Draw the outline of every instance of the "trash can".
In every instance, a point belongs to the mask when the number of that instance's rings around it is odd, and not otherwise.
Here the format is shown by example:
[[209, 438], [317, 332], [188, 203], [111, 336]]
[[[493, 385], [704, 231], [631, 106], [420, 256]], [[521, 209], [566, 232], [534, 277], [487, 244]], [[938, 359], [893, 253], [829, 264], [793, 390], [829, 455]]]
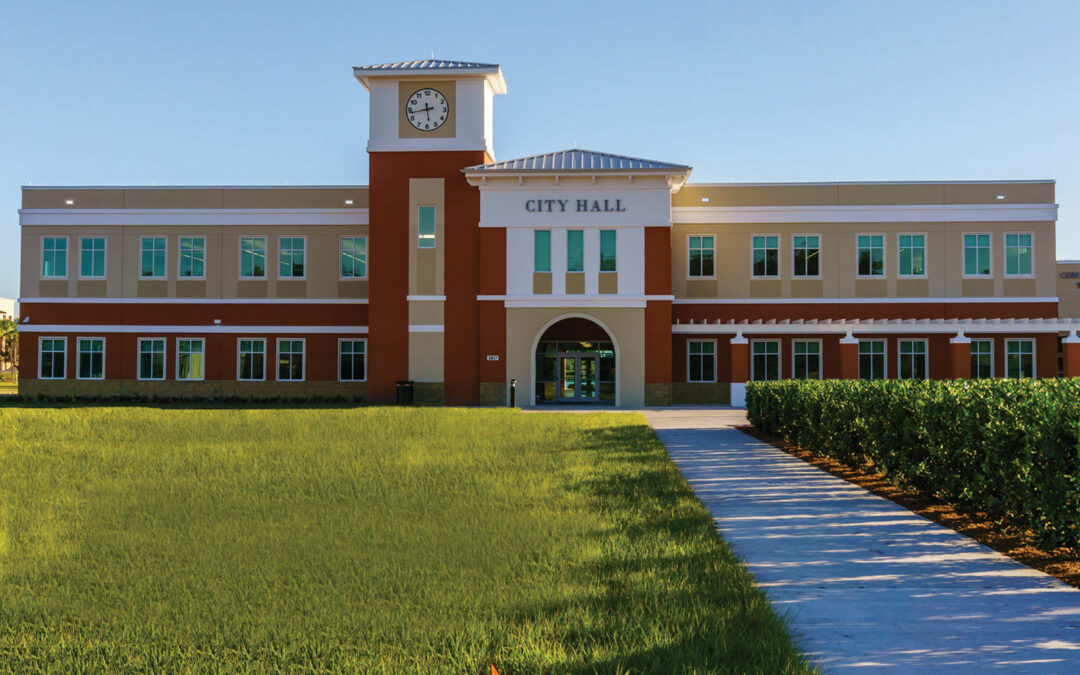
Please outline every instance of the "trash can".
[[399, 405], [412, 405], [414, 400], [414, 381], [396, 381], [396, 403]]

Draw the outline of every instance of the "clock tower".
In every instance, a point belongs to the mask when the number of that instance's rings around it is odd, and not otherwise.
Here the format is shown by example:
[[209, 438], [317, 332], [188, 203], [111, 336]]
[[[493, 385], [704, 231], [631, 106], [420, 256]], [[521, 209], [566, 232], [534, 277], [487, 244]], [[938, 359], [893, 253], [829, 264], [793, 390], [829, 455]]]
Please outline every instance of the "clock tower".
[[505, 294], [505, 249], [505, 235], [479, 229], [480, 192], [466, 181], [462, 168], [493, 161], [492, 114], [493, 95], [507, 92], [499, 65], [456, 61], [426, 60], [355, 67], [353, 76], [370, 91], [369, 169], [369, 354], [368, 391], [371, 402], [394, 402], [397, 381], [412, 380], [416, 403], [475, 405], [483, 402], [481, 383], [499, 383], [501, 397], [506, 367], [489, 353], [502, 348], [483, 335], [505, 335], [503, 307], [482, 307], [477, 296]]

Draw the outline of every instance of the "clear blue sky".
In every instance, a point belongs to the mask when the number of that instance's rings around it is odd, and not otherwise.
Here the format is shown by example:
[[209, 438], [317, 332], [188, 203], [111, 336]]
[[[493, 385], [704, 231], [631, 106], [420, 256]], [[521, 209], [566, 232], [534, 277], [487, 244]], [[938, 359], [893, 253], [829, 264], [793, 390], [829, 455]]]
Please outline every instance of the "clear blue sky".
[[496, 156], [506, 158], [574, 146], [692, 164], [692, 181], [749, 181], [1058, 179], [1058, 258], [1080, 258], [1080, 47], [1080, 2], [997, 1], [703, 2], [351, 2], [109, 2], [0, 0], [0, 296], [17, 296], [20, 185], [366, 184], [367, 92], [351, 77], [351, 66], [431, 56], [500, 63], [510, 92], [495, 99]]

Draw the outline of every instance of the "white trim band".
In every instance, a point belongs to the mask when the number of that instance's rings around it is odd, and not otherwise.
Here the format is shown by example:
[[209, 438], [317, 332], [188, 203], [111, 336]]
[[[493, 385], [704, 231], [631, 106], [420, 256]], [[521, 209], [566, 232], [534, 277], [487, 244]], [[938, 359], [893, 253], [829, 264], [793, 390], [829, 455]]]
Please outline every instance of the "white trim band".
[[405, 299], [409, 302], [432, 302], [437, 301], [446, 302], [446, 295], [407, 295]]
[[274, 334], [292, 335], [301, 334], [341, 334], [345, 335], [368, 334], [368, 326], [252, 326], [206, 325], [159, 326], [151, 325], [108, 325], [90, 324], [68, 325], [26, 324], [19, 323], [18, 327], [19, 333], [80, 333], [95, 334], [136, 333], [147, 335], [164, 334], [198, 335], [209, 334], [249, 334], [253, 335]]
[[44, 297], [42, 298], [19, 298], [18, 303], [39, 303], [48, 304], [52, 303], [97, 304], [276, 304], [323, 304], [346, 305], [368, 305], [368, 299], [318, 299], [296, 298], [133, 298], [129, 297], [99, 298], [78, 297], [74, 298], [64, 297]]
[[720, 334], [749, 335], [864, 334], [1014, 334], [1057, 333], [1075, 330], [1080, 326], [1080, 319], [959, 319], [859, 320], [789, 321], [779, 322], [674, 324], [671, 328], [673, 334], [705, 335]]
[[888, 223], [911, 222], [998, 222], [1057, 221], [1057, 204], [920, 204], [916, 205], [838, 205], [816, 206], [714, 206], [671, 207], [672, 221], [677, 224], [806, 223]]
[[349, 208], [345, 209], [19, 209], [21, 226], [171, 226], [282, 225], [296, 226], [313, 225], [369, 225], [369, 212], [367, 208]]
[[1058, 303], [1058, 297], [915, 297], [901, 298], [879, 297], [847, 298], [777, 298], [717, 298], [695, 299], [680, 298], [673, 301], [674, 305], [710, 305], [767, 304], [771, 305], [782, 304], [929, 304], [972, 303]]
[[426, 325], [422, 324], [408, 325], [408, 332], [413, 333], [444, 333], [444, 325], [436, 325], [430, 324]]

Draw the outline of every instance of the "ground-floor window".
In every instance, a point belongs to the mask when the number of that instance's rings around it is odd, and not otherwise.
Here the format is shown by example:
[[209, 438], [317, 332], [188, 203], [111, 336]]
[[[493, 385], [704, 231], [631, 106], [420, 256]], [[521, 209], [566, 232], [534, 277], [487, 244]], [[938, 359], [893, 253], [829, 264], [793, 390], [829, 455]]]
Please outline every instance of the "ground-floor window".
[[798, 340], [793, 342], [793, 379], [821, 379], [821, 340]]
[[245, 381], [260, 381], [265, 380], [265, 339], [239, 339], [238, 344], [238, 380]]
[[66, 338], [41, 338], [39, 342], [39, 379], [62, 379], [66, 377]]
[[204, 368], [204, 339], [191, 338], [177, 339], [177, 380], [203, 380], [205, 375]]
[[163, 380], [165, 376], [165, 338], [140, 338], [138, 342], [139, 356], [139, 365], [138, 380]]
[[688, 371], [687, 378], [688, 382], [714, 382], [716, 378], [715, 362], [716, 340], [689, 340], [688, 345]]
[[859, 378], [869, 380], [886, 379], [885, 340], [859, 340]]
[[104, 379], [104, 348], [105, 342], [104, 338], [78, 338], [78, 366], [77, 379], [97, 380]]
[[1006, 378], [1034, 378], [1035, 374], [1034, 365], [1034, 341], [1029, 339], [1006, 340]]
[[927, 340], [900, 340], [898, 347], [899, 358], [898, 369], [898, 379], [927, 379]]
[[304, 339], [278, 339], [278, 358], [279, 362], [278, 381], [302, 381], [304, 377]]
[[992, 340], [987, 339], [971, 340], [970, 347], [971, 369], [971, 379], [984, 379], [993, 377]]
[[364, 381], [366, 377], [366, 340], [339, 340], [339, 380], [344, 381]]
[[756, 381], [771, 381], [780, 379], [780, 341], [771, 340], [769, 341], [756, 341], [752, 342], [751, 380]]

